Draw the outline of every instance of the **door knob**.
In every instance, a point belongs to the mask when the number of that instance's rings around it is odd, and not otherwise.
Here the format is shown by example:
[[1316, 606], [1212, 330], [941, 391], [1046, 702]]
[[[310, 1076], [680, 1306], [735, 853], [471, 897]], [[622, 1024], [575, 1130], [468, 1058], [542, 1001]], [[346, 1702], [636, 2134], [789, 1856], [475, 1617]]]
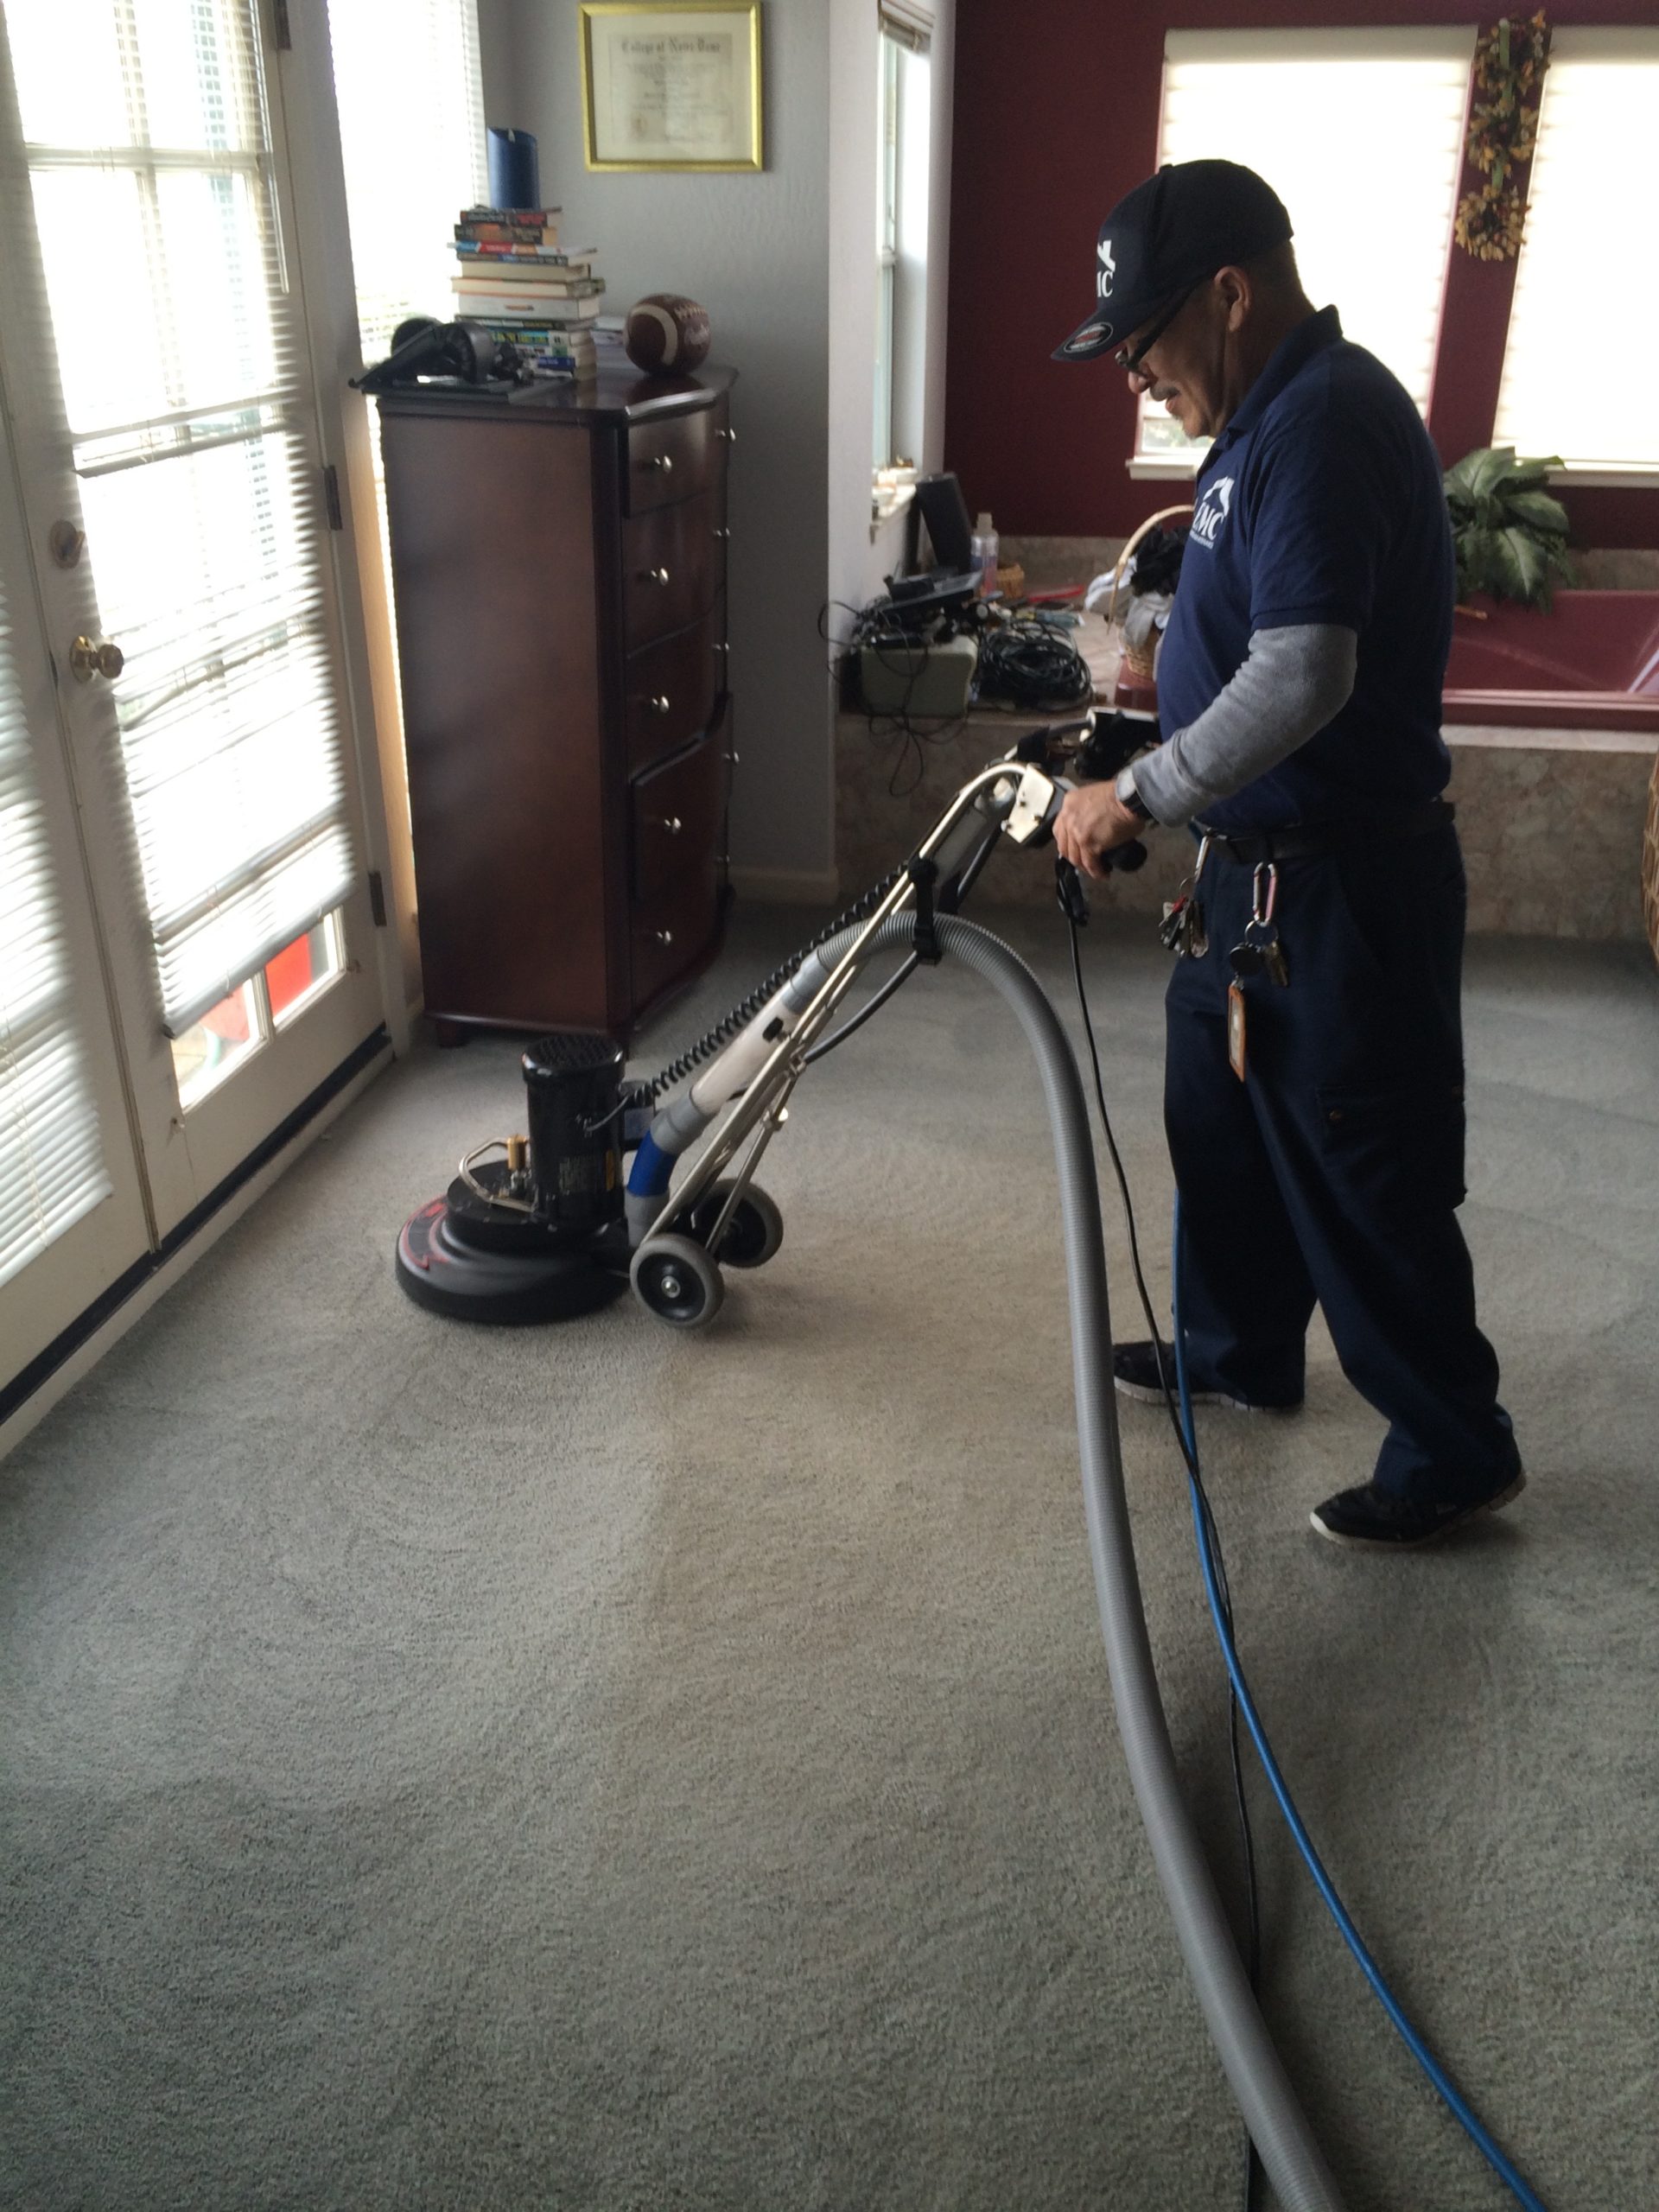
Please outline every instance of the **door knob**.
[[662, 817], [662, 825], [668, 834], [674, 836], [681, 834], [683, 826], [682, 819], [677, 817]]
[[121, 674], [125, 658], [120, 649], [111, 642], [96, 643], [83, 633], [74, 639], [70, 651], [71, 670], [77, 682], [86, 683], [98, 674], [111, 680]]

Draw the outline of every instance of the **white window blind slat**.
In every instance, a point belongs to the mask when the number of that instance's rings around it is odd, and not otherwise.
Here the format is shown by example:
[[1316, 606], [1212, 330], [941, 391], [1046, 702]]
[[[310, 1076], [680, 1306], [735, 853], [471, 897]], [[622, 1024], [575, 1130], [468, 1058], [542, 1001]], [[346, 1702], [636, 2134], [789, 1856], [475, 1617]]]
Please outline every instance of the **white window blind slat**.
[[[1651, 404], [1652, 365], [1659, 359], [1659, 297], [1632, 261], [1632, 240], [1643, 238], [1654, 206], [1651, 144], [1659, 92], [1659, 29], [1555, 30], [1541, 96], [1538, 144], [1528, 181], [1529, 212], [1518, 263], [1495, 430], [1495, 443], [1588, 467], [1659, 467], [1659, 413]], [[1594, 358], [1637, 371], [1633, 391], [1650, 394], [1631, 404], [1616, 405], [1586, 372], [1585, 351], [1564, 308], [1576, 310], [1576, 328], [1594, 326]]]
[[[325, 595], [327, 570], [303, 333], [283, 251], [255, 0], [7, 0], [6, 22], [16, 70], [52, 327], [41, 339], [56, 355], [103, 630], [127, 662], [113, 689], [137, 862], [155, 951], [164, 1030], [175, 1036], [349, 893], [356, 872]], [[112, 372], [110, 330], [120, 332], [119, 373]], [[96, 269], [96, 310], [88, 319], [88, 271]]]
[[75, 1020], [67, 948], [3, 598], [0, 596], [0, 1284], [14, 1276], [110, 1193], [96, 1109], [89, 1088]]
[[[1216, 157], [1241, 162], [1265, 176], [1289, 210], [1303, 285], [1316, 304], [1337, 303], [1346, 335], [1382, 358], [1426, 414], [1461, 160], [1461, 144], [1474, 32], [1471, 27], [1168, 33], [1159, 163]], [[1171, 451], [1190, 444], [1161, 408], [1142, 403], [1141, 452]], [[1366, 147], [1385, 118], [1390, 155], [1384, 174]]]

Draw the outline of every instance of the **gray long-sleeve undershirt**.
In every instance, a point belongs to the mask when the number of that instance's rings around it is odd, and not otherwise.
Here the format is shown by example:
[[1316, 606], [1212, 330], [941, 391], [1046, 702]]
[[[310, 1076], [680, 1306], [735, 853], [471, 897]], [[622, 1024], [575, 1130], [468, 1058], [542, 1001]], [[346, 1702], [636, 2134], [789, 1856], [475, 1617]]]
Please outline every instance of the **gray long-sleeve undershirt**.
[[1251, 637], [1247, 658], [1211, 703], [1194, 721], [1122, 772], [1119, 790], [1128, 780], [1159, 823], [1177, 827], [1230, 796], [1279, 763], [1327, 725], [1353, 692], [1358, 639], [1353, 629], [1333, 624], [1309, 624], [1258, 630]]

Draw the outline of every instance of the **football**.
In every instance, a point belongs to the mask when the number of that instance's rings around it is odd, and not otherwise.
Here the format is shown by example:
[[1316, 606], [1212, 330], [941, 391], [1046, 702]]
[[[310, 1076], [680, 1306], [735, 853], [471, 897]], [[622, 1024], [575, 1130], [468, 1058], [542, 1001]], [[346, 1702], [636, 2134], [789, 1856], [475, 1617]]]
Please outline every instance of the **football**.
[[710, 318], [702, 305], [679, 295], [647, 295], [628, 310], [623, 341], [629, 359], [646, 372], [677, 372], [694, 368], [707, 357], [711, 341]]

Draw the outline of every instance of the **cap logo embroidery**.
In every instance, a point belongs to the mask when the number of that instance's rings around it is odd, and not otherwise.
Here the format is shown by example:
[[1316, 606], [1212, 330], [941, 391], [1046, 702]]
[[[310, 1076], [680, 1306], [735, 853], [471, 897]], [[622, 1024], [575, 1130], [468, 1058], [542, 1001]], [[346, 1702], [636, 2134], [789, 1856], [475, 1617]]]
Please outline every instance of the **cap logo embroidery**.
[[1097, 278], [1097, 291], [1099, 298], [1105, 299], [1111, 296], [1116, 274], [1116, 264], [1112, 251], [1111, 241], [1108, 238], [1099, 240], [1097, 249], [1100, 269]]
[[1227, 477], [1214, 481], [1206, 487], [1198, 503], [1190, 528], [1192, 539], [1211, 549], [1230, 512], [1234, 480]]
[[1087, 353], [1112, 337], [1112, 327], [1109, 323], [1097, 322], [1085, 327], [1069, 338], [1061, 350], [1067, 353]]

